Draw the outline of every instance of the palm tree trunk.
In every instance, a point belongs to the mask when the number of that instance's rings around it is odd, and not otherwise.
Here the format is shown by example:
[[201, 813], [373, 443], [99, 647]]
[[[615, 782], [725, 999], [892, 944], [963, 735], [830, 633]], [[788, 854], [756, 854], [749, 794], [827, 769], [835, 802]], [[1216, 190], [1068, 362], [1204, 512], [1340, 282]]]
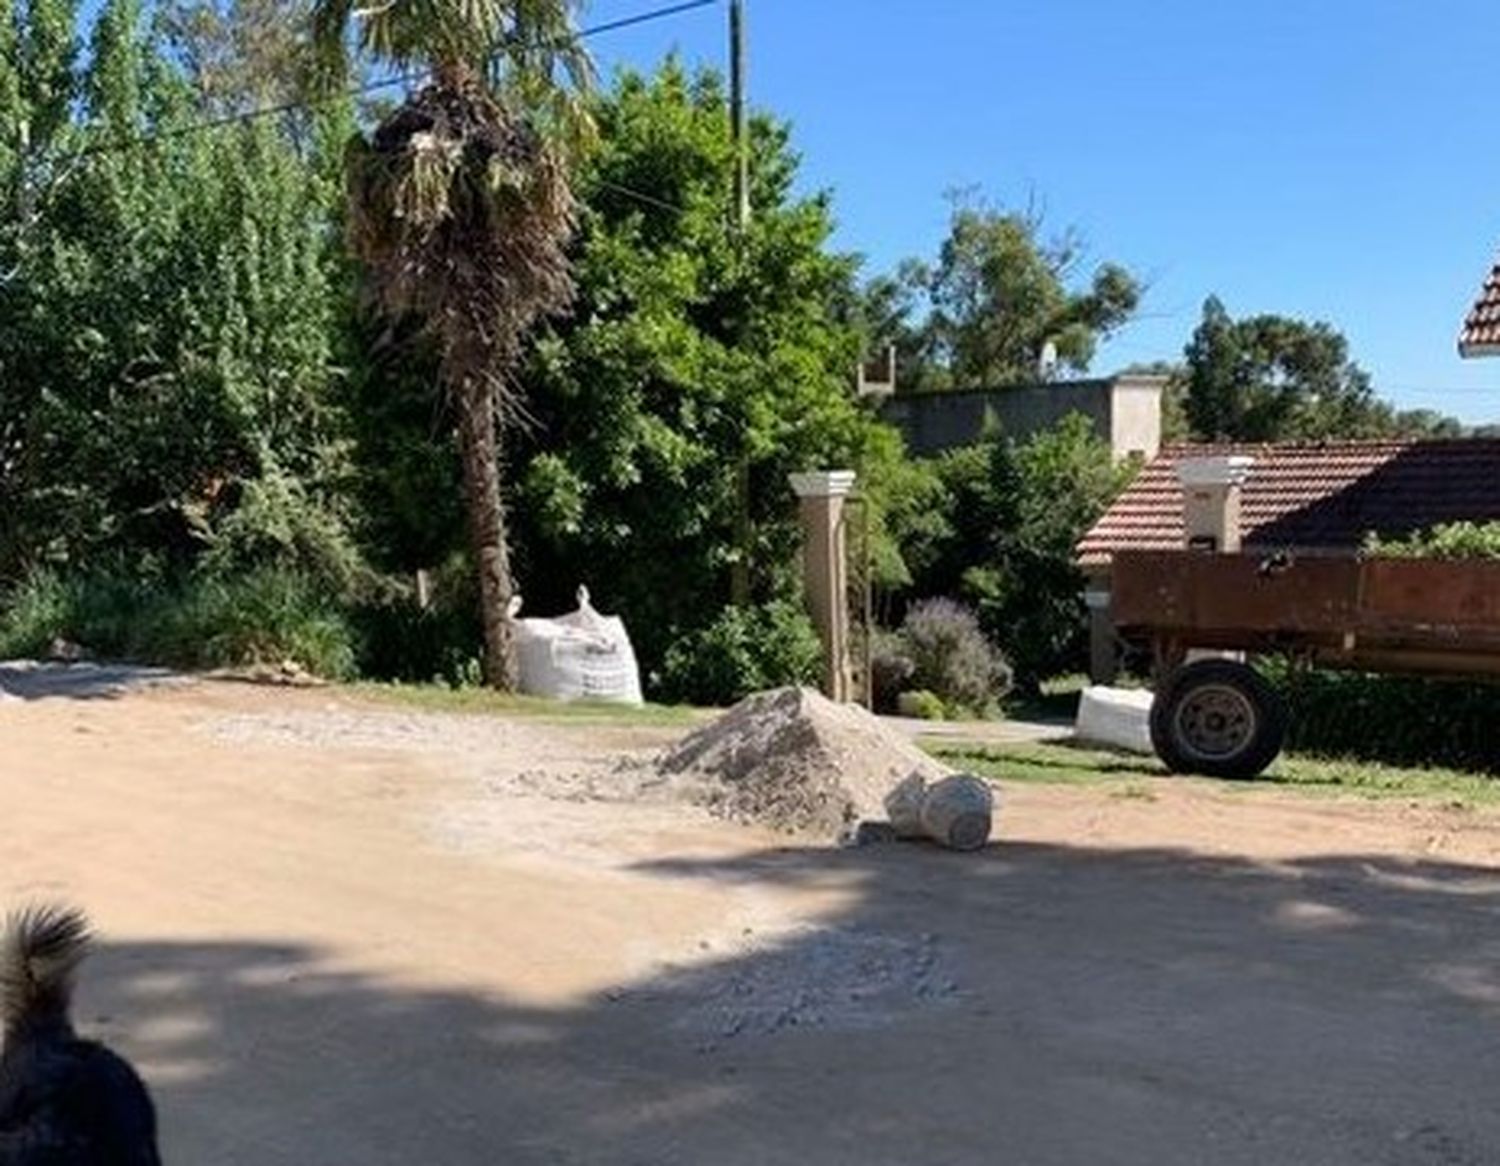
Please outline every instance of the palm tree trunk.
[[471, 549], [478, 574], [480, 609], [484, 645], [483, 672], [486, 685], [501, 691], [515, 692], [520, 681], [508, 608], [514, 592], [500, 474], [500, 439], [494, 387], [483, 380], [466, 382], [458, 396], [458, 428]]

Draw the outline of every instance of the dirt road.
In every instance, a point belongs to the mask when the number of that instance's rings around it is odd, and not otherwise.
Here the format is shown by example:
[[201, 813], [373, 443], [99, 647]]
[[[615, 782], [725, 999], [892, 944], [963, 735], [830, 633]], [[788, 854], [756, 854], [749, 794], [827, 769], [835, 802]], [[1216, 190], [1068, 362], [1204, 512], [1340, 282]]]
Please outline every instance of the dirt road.
[[1000, 845], [969, 858], [909, 847], [799, 848], [656, 797], [608, 763], [663, 742], [664, 732], [414, 715], [323, 693], [207, 683], [109, 699], [72, 694], [0, 704], [0, 805], [5, 810], [0, 900], [57, 895], [88, 906], [107, 941], [88, 968], [79, 1020], [135, 1057], [160, 1098], [168, 1162], [230, 1166], [542, 1163], [885, 1164], [1459, 1164], [1500, 1162], [1500, 823], [1492, 817], [1428, 807], [1344, 804], [1155, 782], [1122, 798], [1097, 789], [1018, 787], [1006, 792]]

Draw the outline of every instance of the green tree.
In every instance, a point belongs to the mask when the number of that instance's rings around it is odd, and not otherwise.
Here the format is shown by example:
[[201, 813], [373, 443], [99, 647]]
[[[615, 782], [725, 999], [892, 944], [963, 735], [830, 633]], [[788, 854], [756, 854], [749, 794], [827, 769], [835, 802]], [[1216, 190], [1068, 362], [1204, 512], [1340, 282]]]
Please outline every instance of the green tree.
[[[315, 543], [319, 562], [344, 557], [338, 573], [350, 574], [338, 484], [345, 472], [343, 423], [330, 394], [347, 292], [328, 240], [337, 190], [329, 180], [328, 145], [347, 131], [348, 111], [322, 110], [307, 134], [269, 120], [205, 133], [173, 133], [192, 113], [191, 88], [165, 45], [145, 28], [134, 0], [109, 0], [96, 16], [87, 66], [70, 77], [69, 122], [55, 131], [53, 147], [32, 164], [51, 173], [34, 202], [35, 219], [5, 259], [14, 276], [0, 284], [0, 573], [6, 580], [46, 562], [74, 569], [103, 560], [158, 560], [189, 571], [210, 557], [227, 565], [272, 553], [293, 561]], [[274, 523], [256, 532], [250, 517], [274, 515]], [[0, 138], [14, 140], [12, 124], [0, 124]]]
[[[1086, 251], [1075, 231], [1048, 240], [1038, 213], [1006, 211], [959, 198], [955, 204], [948, 235], [934, 264], [907, 262], [896, 276], [878, 279], [869, 285], [861, 303], [868, 341], [875, 349], [894, 342], [905, 355], [906, 391], [1030, 384], [1040, 380], [1044, 356], [1055, 355], [1058, 370], [1087, 372], [1099, 341], [1129, 322], [1143, 295], [1139, 281], [1119, 264], [1104, 263], [1085, 276]], [[917, 315], [924, 304], [928, 311], [924, 319]]]
[[397, 0], [372, 10], [356, 10], [352, 0], [318, 0], [313, 23], [326, 77], [338, 80], [348, 74], [346, 48], [352, 29], [366, 58], [397, 69], [428, 68], [432, 77], [369, 134], [356, 137], [348, 155], [350, 238], [369, 292], [386, 317], [418, 321], [435, 352], [439, 379], [455, 408], [471, 547], [478, 578], [487, 683], [509, 691], [518, 680], [508, 609], [514, 588], [501, 475], [501, 428], [520, 408], [514, 374], [533, 324], [567, 304], [572, 289], [566, 246], [576, 221], [564, 150], [585, 123], [573, 95], [588, 78], [588, 66], [574, 34], [569, 0], [491, 0], [478, 4]]
[[1080, 667], [1086, 656], [1086, 614], [1082, 597], [1085, 582], [1075, 563], [1075, 545], [1137, 470], [1135, 463], [1116, 464], [1107, 443], [1094, 435], [1089, 420], [1075, 413], [1056, 427], [1019, 443], [997, 432], [974, 446], [952, 451], [932, 463], [941, 489], [927, 504], [926, 518], [919, 527], [902, 526], [903, 550], [914, 571], [908, 597], [950, 596], [974, 606], [987, 635], [1004, 653], [1014, 668], [1016, 690], [1033, 696], [1048, 677]]
[[834, 318], [830, 305], [849, 294], [855, 263], [828, 250], [833, 224], [827, 197], [796, 195], [797, 163], [786, 125], [760, 115], [750, 125], [754, 221], [738, 243], [728, 230], [732, 152], [722, 81], [708, 72], [690, 75], [674, 60], [651, 79], [627, 72], [597, 107], [600, 146], [580, 180], [585, 209], [576, 254], [577, 297], [571, 314], [541, 343], [528, 371], [532, 420], [517, 451], [519, 553], [526, 566], [528, 602], [543, 610], [563, 605], [581, 580], [629, 618], [644, 668], [657, 672], [671, 644], [713, 625], [730, 598], [729, 575], [736, 549], [736, 463], [743, 454], [750, 468], [752, 603], [794, 597], [798, 536], [788, 472], [829, 467], [857, 468], [878, 502], [899, 456], [899, 439], [854, 400], [851, 381], [860, 342], [854, 328]]
[[1431, 412], [1398, 413], [1375, 395], [1370, 376], [1350, 358], [1347, 340], [1328, 323], [1311, 323], [1272, 314], [1234, 320], [1216, 296], [1205, 303], [1202, 320], [1185, 352], [1188, 367], [1185, 412], [1194, 437], [1204, 440], [1259, 442], [1413, 436], [1448, 436], [1462, 431], [1458, 423]]
[[160, 10], [166, 43], [181, 62], [199, 103], [216, 114], [223, 115], [293, 101], [310, 65], [308, 43], [311, 13], [309, 0], [171, 0]]

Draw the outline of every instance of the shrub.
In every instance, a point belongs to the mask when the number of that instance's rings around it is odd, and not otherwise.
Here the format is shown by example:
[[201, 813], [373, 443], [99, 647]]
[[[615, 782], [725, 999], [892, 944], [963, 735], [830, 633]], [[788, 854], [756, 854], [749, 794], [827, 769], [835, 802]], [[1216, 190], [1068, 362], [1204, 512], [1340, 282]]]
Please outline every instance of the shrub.
[[705, 705], [728, 705], [756, 691], [791, 685], [818, 683], [821, 674], [822, 656], [821, 642], [801, 606], [783, 600], [752, 607], [727, 607], [710, 626], [678, 638], [667, 650], [659, 684], [660, 694], [665, 700]]
[[1317, 672], [1296, 673], [1277, 660], [1261, 667], [1288, 699], [1292, 712], [1290, 747], [1308, 753], [1400, 765], [1453, 768], [1500, 773], [1500, 751], [1496, 748], [1494, 726], [1500, 722], [1500, 686], [1493, 684], [1351, 673]]
[[1373, 534], [1367, 541], [1364, 552], [1372, 557], [1500, 560], [1500, 523], [1457, 522], [1435, 526], [1429, 530], [1415, 533], [1399, 539], [1385, 540]]
[[1075, 545], [1137, 470], [1136, 463], [1117, 464], [1108, 443], [1095, 436], [1087, 419], [1075, 414], [1019, 443], [997, 433], [926, 463], [936, 484], [915, 477], [890, 526], [914, 583], [884, 596], [886, 611], [898, 610], [910, 595], [950, 595], [974, 607], [986, 636], [1004, 651], [1019, 685], [1034, 696], [1048, 677], [1085, 668], [1087, 660], [1087, 614], [1082, 597], [1086, 582], [1075, 563]]
[[901, 629], [900, 637], [913, 666], [911, 686], [931, 692], [950, 707], [977, 714], [987, 713], [1010, 690], [1011, 674], [1008, 664], [987, 640], [973, 611], [949, 599], [929, 599], [912, 607]]
[[928, 720], [944, 720], [947, 716], [947, 710], [942, 700], [934, 693], [924, 690], [902, 692], [897, 700], [897, 712], [902, 716]]
[[873, 700], [876, 712], [893, 713], [898, 712], [898, 702], [902, 693], [906, 691], [916, 667], [900, 634], [884, 631], [876, 631], [871, 654], [871, 672]]
[[476, 665], [474, 654], [482, 638], [475, 606], [440, 603], [428, 609], [421, 608], [413, 597], [402, 595], [360, 605], [350, 616], [358, 637], [359, 674], [376, 679], [420, 684], [438, 680], [453, 687], [470, 687]]
[[77, 642], [95, 654], [186, 668], [220, 667], [293, 660], [311, 673], [330, 678], [347, 678], [355, 672], [354, 632], [333, 599], [299, 573], [267, 569], [229, 578], [200, 575], [176, 582], [150, 574], [102, 573], [65, 578], [49, 571], [32, 574], [8, 594], [0, 624], [0, 648], [6, 656], [43, 654], [55, 637]]
[[52, 640], [61, 635], [68, 624], [74, 600], [71, 590], [55, 572], [41, 570], [32, 573], [5, 594], [0, 611], [0, 658], [32, 657], [44, 654]]
[[197, 667], [218, 667], [293, 661], [315, 675], [333, 679], [353, 677], [356, 657], [354, 631], [336, 604], [298, 573], [266, 569], [235, 579], [202, 578], [194, 581], [159, 625], [160, 649], [151, 652], [169, 663]]

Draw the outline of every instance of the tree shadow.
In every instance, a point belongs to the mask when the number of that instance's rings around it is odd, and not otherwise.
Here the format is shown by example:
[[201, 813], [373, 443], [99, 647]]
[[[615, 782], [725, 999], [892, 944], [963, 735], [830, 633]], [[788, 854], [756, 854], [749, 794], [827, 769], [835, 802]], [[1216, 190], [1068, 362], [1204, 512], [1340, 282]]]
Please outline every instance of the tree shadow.
[[[1500, 442], [1489, 440], [1441, 440], [1412, 442], [1375, 467], [1360, 467], [1358, 457], [1346, 459], [1336, 442], [1323, 452], [1312, 449], [1302, 451], [1305, 457], [1322, 463], [1311, 469], [1289, 462], [1284, 472], [1300, 469], [1303, 477], [1335, 479], [1358, 468], [1359, 476], [1299, 507], [1279, 510], [1257, 525], [1246, 541], [1258, 547], [1358, 548], [1372, 532], [1393, 539], [1456, 521], [1482, 522], [1500, 520]], [[1305, 482], [1282, 482], [1282, 496], [1296, 496], [1299, 487], [1306, 489]], [[1258, 492], [1253, 472], [1249, 490]]]
[[162, 668], [124, 663], [41, 661], [0, 661], [0, 701], [11, 699], [34, 701], [57, 698], [88, 701], [117, 699], [145, 689], [187, 682], [188, 676]]
[[651, 875], [731, 886], [816, 890], [838, 904], [814, 926], [754, 936], [564, 1009], [541, 1009], [461, 991], [408, 991], [336, 967], [324, 951], [259, 943], [131, 944], [106, 947], [91, 967], [80, 1021], [141, 1060], [162, 1107], [169, 1161], [226, 1163], [900, 1163], [1348, 1164], [1496, 1162], [1500, 1117], [1491, 1086], [1500, 1070], [1500, 871], [1355, 855], [1266, 865], [1167, 850], [1103, 851], [1009, 843], [969, 857], [898, 844], [854, 850], [790, 849], [722, 862], [663, 860], [641, 868]]

